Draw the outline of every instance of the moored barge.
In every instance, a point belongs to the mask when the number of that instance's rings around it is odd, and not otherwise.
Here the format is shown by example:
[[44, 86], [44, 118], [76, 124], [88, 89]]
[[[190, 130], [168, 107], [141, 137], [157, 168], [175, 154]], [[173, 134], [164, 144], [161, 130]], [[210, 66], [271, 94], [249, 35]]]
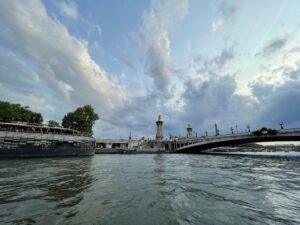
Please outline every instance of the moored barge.
[[0, 122], [0, 157], [41, 157], [64, 156], [89, 156], [95, 154], [95, 139], [88, 135], [82, 133], [76, 130], [59, 127], [51, 127], [43, 125], [17, 122], [10, 123]]

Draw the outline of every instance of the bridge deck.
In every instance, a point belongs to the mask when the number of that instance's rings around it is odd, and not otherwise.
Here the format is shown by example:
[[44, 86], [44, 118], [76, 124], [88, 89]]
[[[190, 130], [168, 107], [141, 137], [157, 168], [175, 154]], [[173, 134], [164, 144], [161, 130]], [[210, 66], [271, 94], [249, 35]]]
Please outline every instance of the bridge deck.
[[238, 144], [242, 144], [256, 142], [284, 141], [300, 141], [300, 129], [286, 129], [276, 130], [276, 134], [259, 135], [255, 135], [252, 133], [243, 133], [231, 135], [224, 135], [209, 137], [190, 138], [178, 139], [172, 142], [172, 147], [173, 151], [180, 153], [180, 152], [185, 153], [200, 153], [200, 152], [211, 148], [225, 146]]

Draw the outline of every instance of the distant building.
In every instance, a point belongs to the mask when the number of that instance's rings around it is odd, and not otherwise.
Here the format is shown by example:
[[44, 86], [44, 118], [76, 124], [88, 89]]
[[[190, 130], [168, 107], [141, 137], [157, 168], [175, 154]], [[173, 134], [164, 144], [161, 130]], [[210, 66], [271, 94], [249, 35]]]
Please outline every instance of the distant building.
[[164, 140], [163, 139], [163, 122], [162, 117], [160, 114], [156, 122], [157, 129], [156, 130], [156, 136], [155, 140], [145, 140], [144, 136], [141, 139], [137, 140], [132, 140], [132, 135], [130, 131], [128, 140], [114, 140], [108, 139], [104, 140], [98, 139], [96, 142], [96, 153], [107, 153], [111, 152], [118, 153], [122, 152], [118, 150], [135, 150], [140, 153], [146, 153], [163, 152], [170, 149], [168, 141]]

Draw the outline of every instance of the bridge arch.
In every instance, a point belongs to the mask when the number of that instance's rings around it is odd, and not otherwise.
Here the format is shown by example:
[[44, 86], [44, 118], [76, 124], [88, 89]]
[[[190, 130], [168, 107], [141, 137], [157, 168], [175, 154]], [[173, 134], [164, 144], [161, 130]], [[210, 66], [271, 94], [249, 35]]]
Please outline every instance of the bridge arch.
[[252, 134], [236, 136], [211, 137], [211, 138], [204, 139], [196, 143], [175, 149], [174, 152], [179, 153], [200, 153], [204, 151], [212, 148], [221, 147], [231, 146], [234, 145], [251, 143], [258, 142], [291, 141], [300, 141], [300, 130], [297, 129], [297, 132], [293, 132], [285, 133], [282, 132], [275, 135], [269, 135], [257, 136]]

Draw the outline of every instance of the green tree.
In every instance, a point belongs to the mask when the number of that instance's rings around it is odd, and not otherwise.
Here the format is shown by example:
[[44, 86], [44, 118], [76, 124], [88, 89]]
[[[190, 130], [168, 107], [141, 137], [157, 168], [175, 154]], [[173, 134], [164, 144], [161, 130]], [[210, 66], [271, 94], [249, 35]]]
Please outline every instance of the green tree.
[[48, 122], [48, 126], [51, 127], [59, 127], [60, 125], [58, 124], [60, 123], [53, 120], [49, 120]]
[[31, 113], [30, 117], [29, 122], [33, 123], [42, 124], [43, 120], [43, 118], [41, 114], [39, 113]]
[[85, 105], [85, 106], [77, 108], [74, 112], [67, 113], [63, 118], [62, 122], [62, 126], [66, 128], [74, 129], [85, 133], [93, 134], [92, 128], [95, 123], [95, 121], [99, 119], [99, 117], [97, 113], [95, 113], [93, 108], [89, 105]]
[[13, 110], [10, 103], [6, 102], [4, 102], [0, 101], [0, 121], [5, 122], [11, 122], [13, 118]]
[[0, 101], [0, 121], [5, 122], [10, 122], [15, 121], [32, 123], [36, 123], [40, 124], [43, 122], [43, 118], [41, 114], [40, 113], [32, 112], [28, 106], [22, 106], [19, 104], [13, 104], [8, 102]]

